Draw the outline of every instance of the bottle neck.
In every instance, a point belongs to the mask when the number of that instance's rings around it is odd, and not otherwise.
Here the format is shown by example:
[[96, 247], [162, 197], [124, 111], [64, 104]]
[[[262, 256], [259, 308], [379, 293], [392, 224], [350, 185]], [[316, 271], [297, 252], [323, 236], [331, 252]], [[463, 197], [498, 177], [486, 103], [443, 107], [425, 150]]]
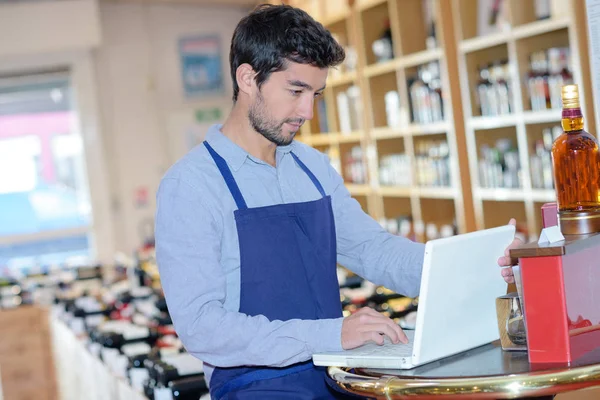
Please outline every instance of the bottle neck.
[[565, 132], [574, 132], [583, 130], [583, 116], [580, 108], [564, 108], [562, 112], [562, 118], [561, 123], [562, 127]]

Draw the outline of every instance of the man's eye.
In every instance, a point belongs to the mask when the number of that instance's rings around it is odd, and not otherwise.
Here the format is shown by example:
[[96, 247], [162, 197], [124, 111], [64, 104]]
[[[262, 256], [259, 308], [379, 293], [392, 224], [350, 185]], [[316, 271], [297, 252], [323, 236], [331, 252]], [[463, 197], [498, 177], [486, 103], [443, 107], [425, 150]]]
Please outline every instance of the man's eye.
[[290, 93], [294, 96], [299, 96], [301, 95], [303, 91], [301, 90], [291, 90]]
[[321, 97], [323, 94], [322, 92], [318, 92], [316, 93], [315, 93], [314, 97], [317, 98]]

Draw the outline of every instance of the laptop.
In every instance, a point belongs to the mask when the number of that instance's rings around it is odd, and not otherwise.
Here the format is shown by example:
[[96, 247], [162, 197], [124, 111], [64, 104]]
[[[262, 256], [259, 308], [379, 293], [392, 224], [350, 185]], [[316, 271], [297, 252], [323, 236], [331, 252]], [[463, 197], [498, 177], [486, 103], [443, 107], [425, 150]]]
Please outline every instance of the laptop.
[[506, 293], [507, 285], [501, 275], [497, 260], [503, 255], [506, 248], [514, 239], [515, 229], [511, 224], [499, 227], [428, 241], [426, 245], [415, 330], [404, 330], [410, 340], [408, 344], [392, 344], [386, 336], [383, 346], [371, 342], [355, 349], [336, 352], [317, 353], [313, 355], [313, 363], [318, 366], [329, 366], [384, 369], [409, 369], [481, 346], [499, 339], [495, 303], [496, 298]]

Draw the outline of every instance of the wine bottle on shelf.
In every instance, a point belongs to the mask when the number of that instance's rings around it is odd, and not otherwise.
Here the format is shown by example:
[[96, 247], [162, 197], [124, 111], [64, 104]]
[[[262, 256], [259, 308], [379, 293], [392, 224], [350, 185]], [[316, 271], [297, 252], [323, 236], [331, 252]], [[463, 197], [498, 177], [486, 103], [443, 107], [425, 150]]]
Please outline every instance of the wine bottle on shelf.
[[174, 400], [197, 400], [199, 395], [204, 393], [208, 393], [208, 388], [204, 376], [195, 376], [197, 377], [192, 377], [180, 379], [169, 383], [169, 388], [171, 391]]
[[[149, 372], [149, 377], [144, 385], [144, 391], [148, 397], [149, 392], [155, 400], [164, 399], [188, 399], [192, 390], [196, 391], [196, 398], [208, 391], [204, 380], [203, 363], [199, 360], [188, 353], [176, 354], [178, 355], [166, 356], [159, 360], [150, 358], [144, 363]], [[186, 382], [182, 382], [185, 378]]]
[[393, 43], [390, 21], [386, 20], [384, 24], [384, 30], [380, 38], [374, 41], [372, 45], [372, 49], [373, 53], [376, 57], [377, 62], [383, 62], [394, 58]]
[[559, 219], [559, 225], [563, 234], [584, 234], [600, 232], [599, 172], [598, 157], [598, 141], [593, 135], [584, 130], [583, 116], [580, 105], [578, 85], [567, 85], [562, 88], [562, 99], [563, 107], [561, 124], [564, 131], [555, 141], [552, 148], [552, 155]]

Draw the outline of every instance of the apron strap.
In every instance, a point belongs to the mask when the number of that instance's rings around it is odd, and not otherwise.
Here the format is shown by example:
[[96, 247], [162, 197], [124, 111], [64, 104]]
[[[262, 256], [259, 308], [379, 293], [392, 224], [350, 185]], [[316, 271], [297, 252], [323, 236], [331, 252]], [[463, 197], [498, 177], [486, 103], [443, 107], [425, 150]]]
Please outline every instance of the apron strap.
[[204, 144], [216, 164], [224, 179], [237, 205], [238, 209], [248, 209], [247, 205], [235, 180], [225, 160], [205, 141]]
[[[246, 209], [248, 208], [244, 198], [225, 160], [204, 140], [204, 144], [213, 159], [225, 181], [237, 205], [238, 209]], [[314, 174], [310, 170], [293, 152], [290, 152], [295, 161], [306, 174], [323, 197], [327, 196], [321, 184]]]
[[316, 177], [304, 163], [292, 152], [290, 152], [294, 159], [301, 168], [309, 177], [315, 186], [323, 197], [326, 197], [326, 194], [322, 186], [319, 181]]

